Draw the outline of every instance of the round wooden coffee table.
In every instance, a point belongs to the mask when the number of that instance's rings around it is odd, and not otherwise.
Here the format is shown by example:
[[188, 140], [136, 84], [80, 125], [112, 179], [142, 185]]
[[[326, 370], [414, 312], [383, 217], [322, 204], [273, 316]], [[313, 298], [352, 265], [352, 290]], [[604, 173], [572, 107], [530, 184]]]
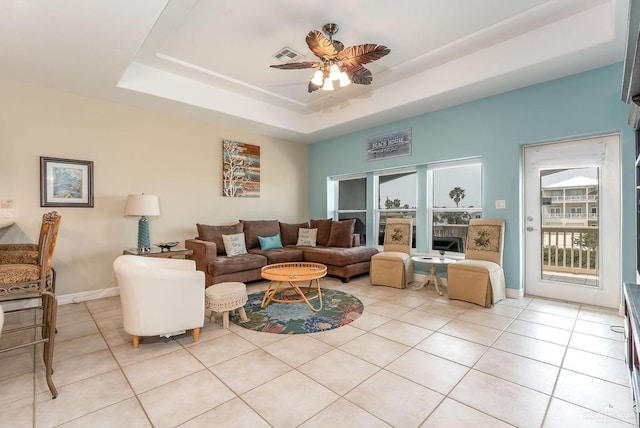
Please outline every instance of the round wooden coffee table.
[[[320, 284], [319, 279], [327, 275], [327, 267], [321, 263], [303, 262], [290, 262], [288, 263], [281, 263], [264, 266], [261, 270], [261, 276], [266, 279], [271, 281], [264, 295], [260, 307], [265, 308], [269, 303], [273, 301], [281, 303], [294, 303], [305, 302], [310, 309], [315, 312], [322, 310], [323, 304]], [[296, 283], [309, 280], [306, 290], [303, 291]], [[319, 302], [318, 309], [314, 308], [310, 301], [318, 298]], [[316, 293], [312, 296], [308, 296], [311, 291], [314, 281]], [[287, 283], [289, 286], [281, 287], [283, 283]], [[275, 297], [278, 292], [281, 293], [279, 297]], [[292, 289], [294, 293], [287, 294]], [[292, 299], [290, 296], [297, 297]]]

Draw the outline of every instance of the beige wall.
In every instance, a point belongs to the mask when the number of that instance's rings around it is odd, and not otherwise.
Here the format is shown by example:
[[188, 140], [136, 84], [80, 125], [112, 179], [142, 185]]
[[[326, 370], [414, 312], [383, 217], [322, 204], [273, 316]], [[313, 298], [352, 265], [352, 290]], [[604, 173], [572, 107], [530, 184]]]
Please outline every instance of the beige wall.
[[[123, 211], [127, 193], [143, 193], [159, 195], [161, 216], [150, 218], [151, 242], [181, 241], [196, 235], [195, 223], [230, 224], [240, 219], [277, 219], [287, 222], [296, 222], [308, 219], [308, 153], [307, 146], [274, 139], [237, 129], [222, 127], [6, 80], [0, 80], [0, 200], [15, 200], [16, 225], [0, 230], [0, 242], [35, 242], [42, 214], [52, 208], [40, 207], [39, 156], [46, 156], [94, 161], [95, 208], [55, 208], [63, 216], [53, 263], [57, 273], [57, 293], [61, 295], [99, 290], [116, 286], [110, 263], [126, 248], [136, 246], [138, 217], [125, 217]], [[259, 145], [261, 149], [261, 196], [257, 198], [226, 198], [221, 196], [221, 147], [223, 138]]]

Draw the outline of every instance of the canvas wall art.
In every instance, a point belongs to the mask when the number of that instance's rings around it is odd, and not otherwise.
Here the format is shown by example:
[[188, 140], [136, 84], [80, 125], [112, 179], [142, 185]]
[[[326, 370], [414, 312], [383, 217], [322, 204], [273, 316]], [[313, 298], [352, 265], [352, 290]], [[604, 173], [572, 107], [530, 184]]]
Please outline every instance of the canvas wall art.
[[223, 139], [223, 196], [236, 197], [259, 197], [260, 193], [260, 146], [254, 145]]

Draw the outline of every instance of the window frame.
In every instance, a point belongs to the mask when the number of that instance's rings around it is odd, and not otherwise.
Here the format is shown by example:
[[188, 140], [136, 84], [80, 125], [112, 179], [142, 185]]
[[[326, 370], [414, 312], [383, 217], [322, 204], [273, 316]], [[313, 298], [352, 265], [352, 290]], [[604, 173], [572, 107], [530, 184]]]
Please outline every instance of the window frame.
[[[374, 224], [374, 229], [377, 247], [383, 247], [379, 242], [381, 233], [384, 234], [384, 232], [381, 228], [381, 214], [399, 212], [408, 212], [412, 213], [413, 227], [414, 230], [413, 235], [412, 250], [416, 249], [416, 236], [418, 232], [417, 228], [418, 210], [418, 200], [419, 188], [417, 168], [415, 167], [398, 168], [375, 171], [373, 175], [374, 199], [374, 208], [373, 212]], [[380, 208], [379, 203], [381, 203], [379, 191], [380, 187], [380, 177], [395, 175], [402, 175], [415, 174], [416, 196], [415, 194], [416, 207], [412, 208], [397, 208], [390, 209], [384, 208]], [[386, 218], [397, 218], [387, 216]], [[407, 218], [403, 216], [398, 218]]]

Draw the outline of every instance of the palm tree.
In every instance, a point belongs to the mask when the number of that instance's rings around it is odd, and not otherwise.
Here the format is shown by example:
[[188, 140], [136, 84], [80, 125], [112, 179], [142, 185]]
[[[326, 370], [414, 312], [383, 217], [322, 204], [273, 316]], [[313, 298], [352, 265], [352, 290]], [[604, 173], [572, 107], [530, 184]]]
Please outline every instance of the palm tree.
[[459, 187], [454, 187], [449, 193], [449, 197], [456, 203], [456, 207], [459, 207], [459, 203], [466, 195], [465, 196], [465, 191], [463, 188]]

